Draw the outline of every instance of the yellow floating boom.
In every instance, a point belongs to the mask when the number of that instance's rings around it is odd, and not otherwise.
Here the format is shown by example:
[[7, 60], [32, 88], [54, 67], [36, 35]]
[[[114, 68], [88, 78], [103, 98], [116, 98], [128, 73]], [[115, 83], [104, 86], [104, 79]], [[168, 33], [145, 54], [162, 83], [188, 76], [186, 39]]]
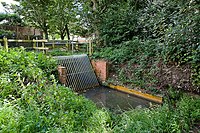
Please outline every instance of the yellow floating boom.
[[138, 97], [146, 99], [154, 102], [162, 104], [160, 103], [164, 102], [162, 101], [162, 97], [150, 95], [150, 94], [143, 93], [132, 89], [129, 89], [125, 87], [121, 86], [117, 86], [110, 84], [108, 86], [113, 89], [115, 89], [119, 91], [134, 95]]

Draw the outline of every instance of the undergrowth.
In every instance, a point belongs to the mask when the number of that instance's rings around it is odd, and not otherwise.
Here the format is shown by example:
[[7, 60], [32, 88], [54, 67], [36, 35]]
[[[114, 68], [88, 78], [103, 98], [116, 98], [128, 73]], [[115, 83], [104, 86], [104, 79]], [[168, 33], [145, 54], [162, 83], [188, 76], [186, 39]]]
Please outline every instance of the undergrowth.
[[[187, 89], [188, 90], [199, 93], [200, 79], [200, 65], [199, 61], [200, 57], [199, 22], [200, 18], [199, 11], [199, 0], [186, 1], [182, 0], [177, 1], [171, 0], [166, 0], [156, 1], [157, 0], [148, 1], [144, 0], [140, 1], [126, 0], [128, 1], [107, 2], [107, 8], [102, 14], [99, 10], [94, 18], [97, 18], [95, 25], [99, 33], [99, 51], [94, 54], [94, 58], [107, 58], [112, 64], [116, 65], [116, 69], [115, 74], [119, 76], [118, 80], [122, 80], [125, 85], [131, 78], [139, 87], [143, 88], [143, 86], [148, 89], [153, 87], [156, 92], [154, 85], [149, 87], [148, 83], [156, 81], [157, 68], [154, 66], [158, 66], [161, 64], [172, 64], [176, 67], [184, 67], [184, 65], [190, 65], [191, 73], [188, 73], [191, 77], [183, 80], [189, 80], [190, 83], [180, 83], [181, 84], [191, 84]], [[127, 67], [128, 73], [122, 71], [122, 64], [127, 65], [131, 64], [137, 67]], [[133, 76], [127, 76], [130, 72]], [[176, 89], [181, 87], [177, 84]], [[184, 85], [181, 85], [182, 89], [184, 89]], [[180, 81], [174, 81], [178, 84]], [[98, 4], [103, 4], [103, 2]]]
[[157, 64], [159, 63], [161, 52], [161, 46], [158, 46], [156, 41], [152, 40], [143, 41], [138, 38], [134, 38], [133, 40], [125, 42], [115, 47], [107, 47], [103, 48], [98, 52], [94, 53], [93, 58], [101, 58], [106, 59], [112, 63], [111, 67], [117, 76], [118, 78], [113, 80], [118, 80], [124, 84], [130, 84], [132, 88], [137, 87], [139, 87], [143, 89], [149, 90], [155, 93], [159, 92], [159, 91], [156, 87], [155, 83], [157, 83], [157, 79], [154, 75], [157, 73], [158, 69]]
[[76, 54], [86, 54], [88, 53], [84, 50], [83, 49], [75, 50], [72, 52], [72, 50], [68, 50], [65, 48], [54, 48], [50, 50], [49, 50], [47, 54], [53, 56], [68, 56]]
[[165, 104], [162, 106], [157, 108], [143, 109], [135, 109], [128, 112], [126, 112], [119, 116], [120, 121], [117, 122], [116, 126], [113, 128], [115, 132], [124, 132], [128, 133], [130, 132], [139, 133], [143, 132], [146, 133], [153, 132], [151, 133], [170, 132], [186, 132], [184, 133], [189, 132], [192, 128], [193, 130], [195, 124], [199, 125], [200, 113], [200, 102], [199, 98], [194, 98], [186, 96], [183, 96], [180, 100], [180, 101], [176, 103], [176, 107], [172, 107], [167, 104]]
[[[30, 52], [26, 52], [22, 49], [11, 49], [7, 52], [0, 48], [0, 62], [1, 66], [0, 79], [0, 132], [4, 133], [33, 132], [93, 132], [97, 133], [106, 132], [139, 132], [137, 133], [146, 132], [187, 132], [192, 131], [196, 124], [199, 124], [200, 114], [200, 99], [195, 97], [183, 95], [172, 104], [170, 102], [147, 109], [136, 109], [120, 114], [115, 114], [104, 109], [97, 108], [95, 104], [81, 96], [78, 96], [68, 88], [57, 84], [57, 81], [52, 73], [56, 68], [56, 63], [52, 58], [41, 54]], [[177, 97], [176, 95], [172, 95], [170, 90], [172, 98]]]
[[107, 112], [102, 110], [97, 109], [95, 105], [90, 101], [80, 96], [75, 95], [70, 89], [59, 85], [58, 86], [53, 74], [52, 73], [56, 68], [56, 62], [51, 58], [42, 54], [38, 54], [31, 52], [26, 52], [22, 49], [9, 49], [9, 52], [7, 52], [0, 48], [0, 62], [1, 66], [0, 79], [0, 132], [42, 132], [104, 132], [110, 129], [105, 127], [110, 118]]

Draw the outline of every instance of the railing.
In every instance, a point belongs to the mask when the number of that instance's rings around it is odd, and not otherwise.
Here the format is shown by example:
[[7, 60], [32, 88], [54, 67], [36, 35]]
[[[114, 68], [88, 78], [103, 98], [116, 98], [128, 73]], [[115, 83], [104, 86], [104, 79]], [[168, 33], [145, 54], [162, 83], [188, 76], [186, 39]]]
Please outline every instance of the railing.
[[[45, 49], [45, 47], [44, 43], [48, 41], [46, 40], [33, 40], [35, 39], [31, 40], [22, 40], [8, 39], [5, 37], [2, 39], [0, 39], [0, 42], [3, 42], [4, 46], [4, 47], [8, 53], [8, 44], [9, 42], [24, 43], [33, 43], [33, 48], [36, 49], [41, 49], [39, 48], [44, 49]], [[36, 43], [40, 43], [38, 42], [42, 43], [42, 47], [38, 47], [37, 48]]]
[[[67, 50], [72, 52], [73, 55], [74, 51], [79, 51], [82, 46], [86, 49], [86, 53], [90, 55], [92, 55], [93, 51], [93, 44], [91, 42], [82, 44], [78, 43], [78, 41], [59, 40], [34, 40], [36, 39], [30, 40], [22, 40], [8, 39], [5, 37], [2, 39], [0, 39], [0, 42], [3, 42], [3, 45], [6, 50], [7, 51], [8, 51], [9, 43], [14, 43], [12, 42], [19, 43], [33, 43], [32, 46], [33, 49], [38, 50], [43, 50], [43, 52], [47, 52], [49, 49], [49, 48], [53, 49], [57, 47], [62, 46], [64, 45], [67, 49]], [[42, 43], [42, 44], [39, 48], [38, 43]]]

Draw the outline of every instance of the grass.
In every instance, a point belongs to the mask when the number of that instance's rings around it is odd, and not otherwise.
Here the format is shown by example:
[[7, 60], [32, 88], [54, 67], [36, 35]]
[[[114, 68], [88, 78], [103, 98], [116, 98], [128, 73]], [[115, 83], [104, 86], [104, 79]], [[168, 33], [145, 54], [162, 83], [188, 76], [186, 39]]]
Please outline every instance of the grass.
[[65, 48], [55, 48], [53, 49], [48, 51], [48, 55], [55, 56], [67, 56], [77, 54], [87, 54], [87, 52], [85, 51], [80, 51], [74, 50], [74, 52], [70, 51], [72, 50], [68, 50]]

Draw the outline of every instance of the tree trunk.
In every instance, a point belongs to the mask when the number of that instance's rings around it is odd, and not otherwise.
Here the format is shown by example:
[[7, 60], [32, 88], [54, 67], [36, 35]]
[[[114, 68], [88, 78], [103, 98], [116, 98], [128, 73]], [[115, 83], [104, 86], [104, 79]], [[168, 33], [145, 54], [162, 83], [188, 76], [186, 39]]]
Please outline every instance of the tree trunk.
[[70, 35], [68, 25], [66, 24], [65, 26], [67, 34], [68, 42], [70, 39]]
[[97, 3], [98, 5], [97, 0], [92, 0], [93, 6], [92, 8], [94, 12], [95, 11], [97, 10], [97, 5], [98, 7]]
[[66, 23], [65, 28], [67, 34], [68, 44], [69, 44], [68, 47], [69, 45], [68, 49], [71, 49], [72, 47], [70, 41], [70, 35], [68, 25]]
[[48, 27], [46, 21], [43, 23], [43, 30], [45, 35], [45, 39], [49, 40], [48, 39]]
[[48, 32], [46, 31], [44, 31], [46, 41], [47, 39], [48, 41]]
[[60, 36], [62, 41], [63, 40], [64, 40], [65, 37], [63, 33], [62, 32]]
[[[96, 39], [95, 43], [99, 46], [100, 46], [100, 43], [99, 38], [100, 32], [97, 27], [95, 23], [95, 39], [96, 37], [95, 41]], [[92, 0], [93, 6], [92, 8], [93, 12], [97, 12], [98, 6], [98, 1], [96, 0]], [[96, 22], [98, 20], [96, 14], [94, 16]]]
[[43, 30], [45, 36], [46, 37], [44, 38], [48, 40], [48, 30], [49, 29], [45, 28]]

